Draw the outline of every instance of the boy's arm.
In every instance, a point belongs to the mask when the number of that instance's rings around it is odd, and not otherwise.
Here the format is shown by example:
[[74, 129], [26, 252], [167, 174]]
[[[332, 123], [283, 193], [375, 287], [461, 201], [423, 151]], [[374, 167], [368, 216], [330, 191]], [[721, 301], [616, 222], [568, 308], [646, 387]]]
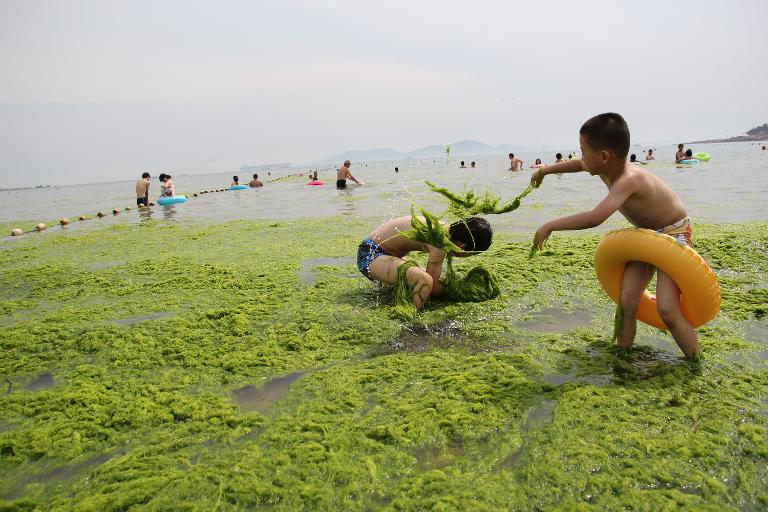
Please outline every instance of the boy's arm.
[[546, 166], [546, 167], [539, 168], [531, 175], [531, 184], [537, 188], [542, 182], [545, 175], [556, 173], [572, 173], [584, 171], [587, 171], [586, 167], [580, 159], [573, 159], [566, 161]]
[[447, 253], [431, 245], [427, 245], [428, 253], [428, 262], [426, 271], [432, 278], [433, 282], [431, 296], [436, 296], [440, 294], [442, 287], [440, 280], [443, 262]]
[[554, 219], [541, 226], [536, 232], [534, 242], [540, 250], [544, 243], [553, 231], [577, 230], [595, 227], [601, 224], [620, 208], [624, 203], [635, 191], [635, 186], [632, 180], [627, 179], [615, 184], [610, 190], [607, 196], [592, 210]]

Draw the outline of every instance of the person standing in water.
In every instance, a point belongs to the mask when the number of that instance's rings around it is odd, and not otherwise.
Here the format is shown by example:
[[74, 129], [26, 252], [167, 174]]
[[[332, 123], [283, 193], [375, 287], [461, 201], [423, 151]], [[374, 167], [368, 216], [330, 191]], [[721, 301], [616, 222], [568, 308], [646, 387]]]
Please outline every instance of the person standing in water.
[[174, 197], [175, 193], [174, 187], [171, 176], [163, 173], [158, 177], [161, 182], [161, 197]]
[[358, 185], [362, 185], [363, 184], [359, 181], [351, 174], [350, 169], [351, 164], [350, 160], [346, 160], [341, 168], [337, 169], [337, 180], [336, 184], [337, 188], [342, 189], [347, 187], [346, 180], [349, 179], [353, 181]]
[[263, 184], [258, 178], [258, 174], [253, 174], [253, 179], [249, 182], [249, 186], [252, 188], [261, 187], [263, 186]]
[[238, 186], [239, 184], [239, 177], [237, 176], [233, 176], [233, 180], [230, 186]]
[[150, 174], [147, 172], [143, 172], [141, 179], [137, 181], [136, 186], [137, 206], [147, 206], [149, 202]]
[[682, 144], [678, 144], [678, 150], [676, 153], [675, 157], [675, 161], [676, 163], [680, 163], [680, 161], [686, 159], [685, 151], [684, 149], [684, 145]]
[[523, 166], [523, 161], [515, 157], [514, 153], [509, 153], [510, 166], [509, 171], [514, 171], [521, 170]]
[[646, 156], [646, 161], [653, 160], [655, 160], [655, 158], [653, 155], [653, 149], [649, 149]]

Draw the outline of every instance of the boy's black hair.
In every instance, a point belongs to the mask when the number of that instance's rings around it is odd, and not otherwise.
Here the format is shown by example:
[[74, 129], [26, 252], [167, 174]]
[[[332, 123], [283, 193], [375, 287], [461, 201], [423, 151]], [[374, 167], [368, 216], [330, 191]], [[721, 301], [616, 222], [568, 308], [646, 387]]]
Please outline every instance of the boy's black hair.
[[630, 162], [635, 162], [636, 160], [636, 154], [631, 154], [630, 157]]
[[144, 172], [142, 175], [142, 178], [150, 178], [150, 174], [148, 172]]
[[239, 177], [237, 176], [233, 176], [233, 181], [238, 182], [239, 182]]
[[686, 149], [685, 155], [688, 157], [692, 157], [692, 151], [693, 150], [689, 149], [687, 151]]
[[682, 149], [684, 146], [685, 145], [681, 143], [677, 145], [678, 149]]
[[253, 179], [258, 179], [258, 174], [253, 174]]
[[479, 252], [487, 250], [492, 241], [493, 230], [490, 224], [484, 218], [478, 217], [470, 217], [465, 219], [454, 222], [449, 227], [449, 236], [452, 242], [456, 243], [461, 242], [464, 244], [464, 251], [469, 252]]
[[561, 153], [557, 153], [556, 155], [556, 159], [562, 159], [562, 155]]
[[607, 149], [611, 151], [620, 158], [626, 158], [630, 145], [630, 133], [626, 122], [622, 116], [616, 113], [605, 113], [593, 117], [586, 121], [582, 126], [579, 133], [586, 138], [591, 148], [598, 151]]
[[509, 158], [514, 158], [514, 154], [513, 153], [509, 153]]
[[465, 163], [465, 161], [461, 161], [461, 165], [464, 165]]
[[165, 173], [161, 173], [158, 178], [160, 182], [161, 181], [162, 183], [163, 179], [167, 176]]

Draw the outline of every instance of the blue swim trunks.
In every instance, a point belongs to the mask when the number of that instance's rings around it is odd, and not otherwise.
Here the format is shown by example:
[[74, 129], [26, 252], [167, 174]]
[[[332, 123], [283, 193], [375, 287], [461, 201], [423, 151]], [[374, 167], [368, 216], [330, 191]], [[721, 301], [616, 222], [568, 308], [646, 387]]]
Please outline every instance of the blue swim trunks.
[[390, 255], [370, 238], [367, 238], [361, 242], [358, 248], [357, 263], [358, 268], [363, 275], [371, 279], [368, 273], [368, 269], [373, 260], [380, 256]]

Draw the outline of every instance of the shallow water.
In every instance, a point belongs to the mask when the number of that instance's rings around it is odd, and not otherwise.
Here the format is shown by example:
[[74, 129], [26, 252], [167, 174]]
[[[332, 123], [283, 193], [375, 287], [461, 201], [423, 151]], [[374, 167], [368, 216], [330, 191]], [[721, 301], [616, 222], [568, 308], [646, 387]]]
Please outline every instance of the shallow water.
[[[65, 216], [73, 220], [82, 214], [95, 215], [98, 210], [109, 214], [101, 219], [94, 218], [87, 223], [135, 222], [150, 219], [173, 221], [209, 222], [242, 219], [329, 217], [338, 214], [359, 217], [387, 218], [407, 214], [414, 199], [420, 205], [437, 208], [439, 204], [433, 193], [429, 193], [422, 180], [429, 180], [453, 190], [468, 186], [479, 192], [489, 188], [506, 200], [515, 196], [526, 187], [532, 170], [527, 168], [519, 172], [507, 172], [508, 160], [504, 154], [494, 157], [463, 157], [464, 161], [477, 160], [477, 169], [458, 169], [458, 160], [447, 164], [444, 158], [390, 162], [353, 163], [352, 172], [366, 184], [362, 187], [352, 186], [345, 190], [335, 189], [335, 169], [320, 169], [320, 177], [326, 184], [322, 186], [305, 186], [305, 177], [289, 177], [265, 184], [263, 188], [210, 193], [192, 197], [184, 204], [140, 210], [135, 209], [134, 181], [20, 190], [0, 191], [0, 221], [50, 222]], [[678, 170], [672, 159], [674, 146], [657, 147], [658, 159], [644, 167], [662, 177], [682, 198], [695, 222], [725, 222], [768, 218], [768, 182], [765, 178], [768, 154], [752, 143], [705, 144], [696, 148], [710, 153], [713, 160]], [[591, 209], [607, 192], [599, 179], [585, 174], [548, 177], [544, 186], [530, 195], [514, 215], [496, 216], [493, 222], [509, 230], [536, 224], [552, 215]], [[191, 194], [217, 186], [227, 187], [233, 173], [186, 176], [180, 173], [174, 179], [179, 194]], [[542, 153], [519, 154], [528, 166], [537, 156], [548, 162], [548, 156]], [[132, 211], [111, 215], [112, 209], [132, 206]], [[293, 169], [276, 172], [273, 178], [307, 169]], [[642, 156], [642, 148], [634, 146], [629, 150]], [[78, 229], [83, 223], [74, 222], [68, 229]], [[154, 179], [151, 191], [158, 192], [158, 182]]]
[[249, 385], [237, 389], [232, 392], [233, 401], [245, 410], [254, 411], [265, 413], [271, 405], [281, 399], [288, 393], [290, 386], [306, 372], [296, 372], [284, 376], [272, 378], [260, 387]]

